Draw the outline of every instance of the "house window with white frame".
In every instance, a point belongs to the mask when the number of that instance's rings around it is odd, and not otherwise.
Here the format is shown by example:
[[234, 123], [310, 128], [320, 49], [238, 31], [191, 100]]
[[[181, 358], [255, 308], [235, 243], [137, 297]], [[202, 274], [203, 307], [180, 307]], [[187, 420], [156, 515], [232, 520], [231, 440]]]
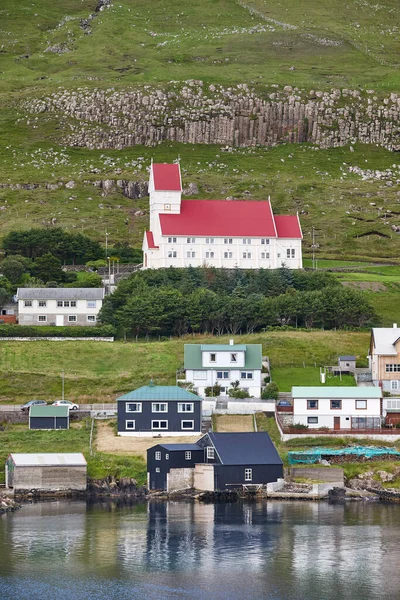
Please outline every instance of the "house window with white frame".
[[237, 363], [237, 354], [235, 353], [230, 353], [230, 362], [233, 363]]
[[77, 316], [75, 315], [69, 315], [68, 318], [68, 322], [76, 322], [77, 320]]
[[233, 238], [224, 238], [224, 244], [233, 244]]
[[77, 306], [77, 302], [74, 300], [73, 299], [70, 303], [70, 306], [74, 308], [78, 307]]
[[165, 460], [169, 460], [169, 453], [166, 453], [165, 456]]
[[140, 402], [126, 402], [126, 412], [129, 413], [134, 413], [132, 412], [141, 413], [142, 411], [142, 403]]
[[213, 460], [215, 457], [215, 451], [214, 447], [210, 446], [209, 445], [206, 449], [206, 455], [207, 459], [209, 459]]
[[175, 237], [168, 237], [168, 243], [175, 243], [177, 242], [177, 238]]
[[47, 301], [45, 300], [39, 300], [38, 302], [38, 306], [41, 307], [46, 307], [47, 305]]
[[90, 322], [95, 323], [96, 321], [96, 316], [94, 315], [87, 315], [87, 321]]
[[295, 249], [287, 249], [287, 258], [295, 258]]
[[96, 300], [87, 300], [86, 304], [87, 308], [96, 308]]
[[307, 424], [318, 424], [318, 417], [307, 417]]
[[391, 380], [391, 389], [394, 390], [398, 390], [399, 388], [399, 384], [398, 380]]
[[241, 379], [253, 379], [253, 372], [249, 371], [242, 371], [240, 375]]
[[307, 400], [307, 409], [318, 409], [318, 400]]
[[224, 258], [228, 259], [232, 259], [233, 257], [233, 253], [231, 252], [224, 252]]
[[193, 430], [194, 428], [194, 421], [192, 420], [182, 420], [181, 423], [181, 429], [184, 430]]
[[216, 354], [214, 353], [210, 353], [210, 362], [216, 362]]
[[194, 403], [178, 403], [178, 413], [193, 413], [194, 411]]
[[191, 460], [191, 451], [185, 451], [185, 460]]
[[70, 301], [66, 300], [64, 302], [64, 307], [69, 307], [70, 305]]
[[243, 238], [243, 244], [248, 245], [250, 245], [252, 242], [251, 238]]
[[32, 300], [24, 300], [24, 307], [32, 307]]
[[155, 460], [161, 460], [161, 451], [156, 451], [155, 454]]
[[251, 252], [243, 252], [243, 259], [250, 259], [251, 257]]
[[197, 240], [193, 237], [187, 237], [187, 243], [189, 244], [193, 243], [193, 245], [196, 241]]
[[265, 245], [269, 245], [270, 241], [268, 238], [262, 238], [261, 240], [261, 244]]
[[164, 206], [164, 211], [171, 211], [171, 204], [167, 203], [165, 203]]
[[194, 251], [188, 251], [187, 254], [187, 258], [195, 258], [196, 254]]
[[217, 371], [217, 379], [229, 379], [229, 371]]
[[213, 244], [214, 242], [214, 238], [212, 237], [210, 238], [206, 238], [206, 244]]
[[62, 300], [58, 300], [57, 303], [57, 307], [63, 307], [63, 302]]
[[355, 402], [355, 408], [359, 410], [359, 409], [363, 409], [363, 410], [367, 409], [367, 400], [361, 399], [357, 399]]
[[47, 322], [47, 316], [45, 315], [38, 315], [38, 322]]
[[126, 430], [135, 430], [135, 420], [126, 420]]
[[246, 468], [245, 471], [245, 482], [251, 482], [252, 480], [252, 469], [250, 468]]
[[151, 423], [151, 429], [154, 430], [167, 430], [168, 428], [168, 421], [166, 420], [153, 420]]
[[164, 412], [168, 412], [168, 403], [152, 403], [152, 411], [153, 413]]
[[270, 256], [269, 252], [261, 252], [261, 259], [269, 259], [270, 257]]
[[210, 258], [213, 259], [214, 257], [214, 252], [210, 251], [207, 251], [205, 254], [206, 258]]
[[160, 468], [158, 467], [156, 467], [155, 471], [156, 473], [160, 473]]
[[398, 364], [386, 364], [385, 367], [386, 373], [396, 372], [400, 372], [400, 363]]
[[170, 250], [172, 251], [168, 251], [168, 258], [175, 258], [177, 257], [177, 253], [178, 252]]

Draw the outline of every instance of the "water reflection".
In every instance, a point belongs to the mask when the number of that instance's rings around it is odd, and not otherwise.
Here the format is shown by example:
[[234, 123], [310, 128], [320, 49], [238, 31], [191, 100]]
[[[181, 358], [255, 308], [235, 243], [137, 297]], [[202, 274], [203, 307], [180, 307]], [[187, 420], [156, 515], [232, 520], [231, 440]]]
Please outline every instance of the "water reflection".
[[86, 506], [84, 502], [55, 502], [27, 505], [17, 513], [0, 517], [0, 599], [69, 598], [100, 598], [164, 599], [197, 598], [206, 600], [267, 598], [273, 600], [335, 600], [339, 597], [345, 600], [393, 600], [400, 597], [400, 507], [361, 503], [333, 506], [323, 503], [268, 502], [237, 504], [201, 504], [193, 502], [153, 502], [128, 506], [111, 504]]

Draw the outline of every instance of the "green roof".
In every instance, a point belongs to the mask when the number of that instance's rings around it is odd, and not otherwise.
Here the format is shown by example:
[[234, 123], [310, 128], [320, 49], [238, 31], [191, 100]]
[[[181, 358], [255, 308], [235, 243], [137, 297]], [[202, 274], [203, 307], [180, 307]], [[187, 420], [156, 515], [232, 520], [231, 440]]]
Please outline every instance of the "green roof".
[[134, 400], [142, 401], [143, 400], [174, 400], [201, 401], [200, 397], [178, 386], [169, 386], [147, 385], [148, 386], [143, 386], [124, 395], [118, 398], [117, 401]]
[[[249, 344], [232, 346], [228, 345], [211, 345], [189, 344], [185, 344], [184, 349], [184, 369], [203, 370], [208, 370], [212, 369], [217, 370], [246, 369], [250, 370], [261, 369], [262, 365], [262, 344]], [[206, 350], [217, 351], [221, 349], [224, 350], [228, 350], [232, 349], [245, 351], [245, 363], [243, 367], [239, 367], [236, 365], [212, 367], [211, 366], [205, 367], [202, 366], [202, 351]]]
[[30, 417], [69, 417], [69, 410], [68, 406], [51, 406], [53, 405], [46, 406], [42, 406], [38, 405], [38, 406], [33, 405], [30, 409]]
[[232, 351], [246, 351], [247, 346], [243, 344], [241, 345], [218, 344], [204, 344], [200, 345], [202, 353], [204, 351], [212, 352], [221, 351], [231, 352]]
[[339, 398], [337, 399], [345, 398], [356, 399], [381, 398], [382, 394], [380, 387], [370, 386], [350, 387], [352, 386], [316, 386], [310, 387], [294, 386], [292, 389], [292, 398], [317, 398], [321, 399], [326, 398], [330, 399]]

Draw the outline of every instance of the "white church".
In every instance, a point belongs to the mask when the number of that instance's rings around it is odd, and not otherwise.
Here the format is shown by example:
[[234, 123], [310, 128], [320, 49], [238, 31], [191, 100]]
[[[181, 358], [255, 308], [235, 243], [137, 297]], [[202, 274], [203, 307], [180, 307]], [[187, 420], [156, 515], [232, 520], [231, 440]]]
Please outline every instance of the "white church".
[[249, 269], [274, 269], [284, 266], [290, 269], [302, 269], [302, 233], [298, 215], [273, 215], [270, 201], [230, 200], [182, 200], [182, 184], [179, 164], [152, 164], [151, 166], [149, 185], [150, 230], [145, 232], [143, 243], [143, 268], [193, 267], [206, 266]]

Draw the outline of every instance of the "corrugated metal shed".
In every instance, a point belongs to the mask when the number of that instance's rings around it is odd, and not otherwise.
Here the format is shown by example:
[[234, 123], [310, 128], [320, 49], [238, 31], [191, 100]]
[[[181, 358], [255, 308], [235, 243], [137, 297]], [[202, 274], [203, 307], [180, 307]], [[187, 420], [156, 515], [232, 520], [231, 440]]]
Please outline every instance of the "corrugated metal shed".
[[169, 386], [147, 385], [132, 391], [116, 399], [119, 401], [132, 400], [136, 400], [140, 401], [145, 400], [184, 400], [194, 402], [203, 400], [198, 396], [178, 386]]
[[18, 299], [41, 300], [50, 300], [54, 299], [59, 300], [102, 300], [104, 297], [104, 288], [18, 288], [17, 295]]
[[69, 410], [68, 406], [35, 406], [35, 405], [30, 408], [30, 417], [69, 417]]
[[304, 398], [308, 399], [312, 398], [321, 399], [325, 398], [332, 399], [340, 399], [344, 398], [357, 399], [382, 398], [382, 392], [381, 388], [373, 386], [357, 387], [345, 386], [341, 387], [329, 386], [325, 387], [319, 386], [308, 387], [304, 386], [294, 386], [292, 389], [292, 398]]
[[87, 464], [86, 460], [82, 453], [12, 453], [9, 455], [15, 466], [86, 466]]
[[[203, 370], [216, 369], [214, 370], [246, 369], [253, 370], [262, 368], [262, 344], [250, 344], [233, 346], [227, 345], [212, 345], [190, 344], [185, 344], [184, 349], [184, 369]], [[202, 364], [202, 351], [219, 351], [217, 350], [236, 351], [245, 351], [245, 364], [243, 367], [239, 367], [235, 364], [221, 367], [212, 366], [204, 367]]]

